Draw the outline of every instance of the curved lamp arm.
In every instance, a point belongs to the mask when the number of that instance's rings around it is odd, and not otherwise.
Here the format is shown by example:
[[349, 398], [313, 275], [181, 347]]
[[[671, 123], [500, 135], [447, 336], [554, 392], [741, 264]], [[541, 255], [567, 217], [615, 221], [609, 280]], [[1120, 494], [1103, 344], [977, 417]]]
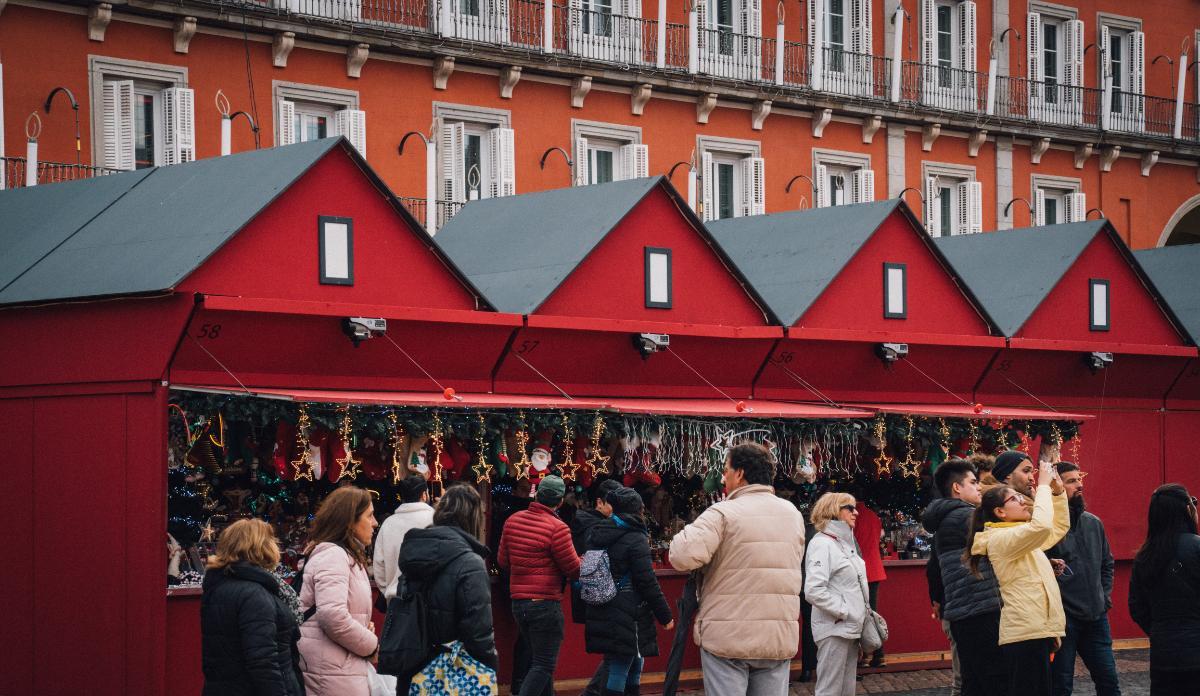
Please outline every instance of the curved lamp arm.
[[546, 161], [551, 152], [557, 151], [561, 153], [569, 167], [574, 166], [574, 162], [570, 155], [562, 148], [557, 146], [555, 146], [546, 150], [541, 156], [539, 164], [540, 169], [544, 170], [545, 164]]
[[913, 191], [918, 193], [919, 198], [924, 204], [925, 200], [924, 195], [921, 190], [915, 187], [905, 187], [898, 195], [897, 198], [903, 199], [905, 194], [909, 191]]
[[683, 166], [687, 166], [690, 170], [691, 166], [691, 162], [687, 161], [679, 161], [674, 164], [669, 170], [667, 174], [668, 180], [672, 179], [675, 172], [678, 167]]
[[1004, 216], [1007, 218], [1011, 218], [1010, 212], [1014, 203], [1018, 201], [1023, 202], [1027, 207], [1031, 220], [1034, 216], [1034, 211], [1033, 206], [1027, 198], [1017, 197], [1009, 201], [1004, 208]]
[[427, 147], [430, 143], [430, 139], [426, 137], [423, 133], [416, 131], [411, 131], [406, 133], [405, 133], [400, 142], [398, 148], [398, 155], [402, 156], [403, 154], [405, 145], [408, 139], [413, 136], [419, 137]]
[[795, 181], [799, 179], [802, 179], [806, 181], [810, 184], [810, 189], [815, 192], [816, 185], [812, 178], [803, 174], [798, 174], [791, 178], [785, 187], [785, 193], [790, 193], [791, 188]]
[[51, 111], [51, 107], [55, 96], [60, 92], [64, 93], [69, 100], [71, 107], [74, 112], [74, 118], [76, 149], [76, 155], [77, 165], [81, 164], [81, 134], [79, 120], [79, 105], [72, 91], [68, 88], [64, 86], [55, 86], [48, 95], [44, 103], [43, 108], [48, 115]]
[[1099, 213], [1099, 219], [1106, 219], [1106, 216], [1103, 211], [1099, 208], [1090, 208], [1085, 214], [1085, 220], [1093, 212]]

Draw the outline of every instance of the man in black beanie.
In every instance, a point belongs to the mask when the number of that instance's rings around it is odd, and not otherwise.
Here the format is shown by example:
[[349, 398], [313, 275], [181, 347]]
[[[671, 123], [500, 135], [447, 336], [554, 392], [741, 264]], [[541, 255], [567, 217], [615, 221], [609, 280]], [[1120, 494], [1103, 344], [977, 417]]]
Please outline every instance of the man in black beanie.
[[1017, 450], [1009, 450], [997, 455], [991, 473], [997, 482], [1010, 487], [1032, 501], [1034, 494], [1034, 464], [1026, 454]]
[[[609, 493], [621, 487], [620, 483], [613, 479], [605, 479], [595, 485], [594, 509], [580, 509], [576, 514], [570, 526], [575, 550], [581, 557], [585, 553], [587, 532], [596, 524], [611, 517], [614, 510], [605, 498]], [[607, 680], [607, 666], [601, 661], [591, 680], [583, 692], [583, 696], [600, 696], [604, 691], [604, 686]], [[584, 624], [587, 605], [582, 599], [578, 588], [573, 585], [571, 595], [572, 621], [577, 624]]]

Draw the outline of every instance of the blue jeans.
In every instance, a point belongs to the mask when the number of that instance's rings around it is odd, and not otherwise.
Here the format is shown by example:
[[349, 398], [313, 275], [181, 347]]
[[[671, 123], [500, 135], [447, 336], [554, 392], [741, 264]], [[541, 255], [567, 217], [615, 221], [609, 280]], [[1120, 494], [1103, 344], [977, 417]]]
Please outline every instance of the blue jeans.
[[528, 642], [530, 653], [530, 667], [521, 685], [520, 696], [548, 696], [553, 693], [553, 677], [564, 632], [564, 619], [560, 600], [513, 600], [512, 605], [513, 614], [520, 632]]
[[643, 660], [640, 656], [620, 655], [606, 655], [603, 660], [607, 670], [607, 681], [606, 688], [608, 692], [627, 693], [631, 687], [639, 686]]
[[1095, 685], [1097, 696], [1120, 696], [1120, 689], [1113, 651], [1109, 621], [1106, 615], [1097, 620], [1089, 622], [1067, 617], [1066, 634], [1062, 641], [1062, 646], [1052, 662], [1052, 679], [1054, 696], [1071, 696], [1073, 689], [1073, 673], [1077, 654], [1081, 657]]

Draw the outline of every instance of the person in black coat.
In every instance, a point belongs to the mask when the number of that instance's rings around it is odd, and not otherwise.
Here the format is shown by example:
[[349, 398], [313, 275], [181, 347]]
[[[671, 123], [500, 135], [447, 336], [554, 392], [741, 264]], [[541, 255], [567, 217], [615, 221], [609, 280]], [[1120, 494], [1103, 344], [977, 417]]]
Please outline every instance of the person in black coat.
[[428, 590], [428, 628], [431, 641], [434, 645], [460, 641], [467, 653], [488, 667], [496, 670], [498, 662], [493, 630], [490, 581], [484, 561], [489, 551], [479, 540], [483, 533], [483, 508], [478, 492], [470, 486], [456, 485], [447, 489], [436, 505], [431, 528], [409, 530], [400, 551], [399, 566], [403, 581]]
[[1164, 484], [1152, 494], [1149, 510], [1147, 539], [1135, 557], [1130, 583], [1129, 606], [1131, 616], [1150, 637], [1151, 696], [1179, 696], [1195, 694], [1200, 680], [1200, 654], [1195, 647], [1200, 644], [1200, 538], [1197, 534], [1197, 501], [1181, 484]]
[[[595, 484], [594, 509], [583, 508], [577, 511], [570, 525], [572, 540], [576, 553], [581, 556], [587, 551], [587, 535], [595, 525], [609, 518], [612, 514], [612, 509], [605, 498], [609, 492], [621, 487], [620, 483], [613, 479], [606, 479]], [[599, 696], [603, 693], [607, 679], [607, 670], [605, 664], [602, 661], [580, 696]], [[572, 583], [571, 592], [571, 607], [572, 621], [577, 624], [585, 624], [587, 605], [582, 599], [577, 583]]]
[[616, 596], [604, 605], [589, 605], [586, 612], [585, 641], [587, 652], [603, 654], [608, 673], [606, 691], [609, 696], [618, 696], [627, 692], [638, 693], [643, 657], [658, 655], [657, 639], [653, 622], [655, 618], [669, 630], [674, 627], [671, 609], [663, 594], [653, 570], [646, 526], [642, 516], [643, 503], [639, 494], [632, 489], [621, 487], [609, 493], [607, 499], [613, 510], [611, 518], [595, 525], [588, 534], [588, 550], [606, 550], [617, 591]]
[[303, 696], [305, 692], [298, 666], [299, 656], [297, 646], [300, 634], [295, 615], [279, 596], [279, 580], [271, 571], [278, 563], [280, 554], [271, 526], [260, 520], [247, 519], [235, 522], [221, 533], [215, 555], [210, 558], [203, 582], [201, 609], [203, 692], [204, 696]]

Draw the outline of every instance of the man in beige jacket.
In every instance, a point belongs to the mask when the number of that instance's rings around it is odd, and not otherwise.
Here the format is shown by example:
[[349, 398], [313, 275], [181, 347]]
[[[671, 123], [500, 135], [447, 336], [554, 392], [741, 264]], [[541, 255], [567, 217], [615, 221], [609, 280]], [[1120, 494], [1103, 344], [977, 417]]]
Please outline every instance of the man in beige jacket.
[[802, 563], [805, 535], [802, 515], [791, 503], [773, 495], [774, 458], [766, 448], [749, 442], [729, 449], [723, 476], [727, 499], [710, 507], [672, 539], [669, 560], [678, 571], [702, 570], [698, 607], [693, 637], [700, 648], [705, 692], [714, 696], [784, 696], [787, 692], [790, 661], [797, 651], [799, 635], [800, 594], [803, 588]]

